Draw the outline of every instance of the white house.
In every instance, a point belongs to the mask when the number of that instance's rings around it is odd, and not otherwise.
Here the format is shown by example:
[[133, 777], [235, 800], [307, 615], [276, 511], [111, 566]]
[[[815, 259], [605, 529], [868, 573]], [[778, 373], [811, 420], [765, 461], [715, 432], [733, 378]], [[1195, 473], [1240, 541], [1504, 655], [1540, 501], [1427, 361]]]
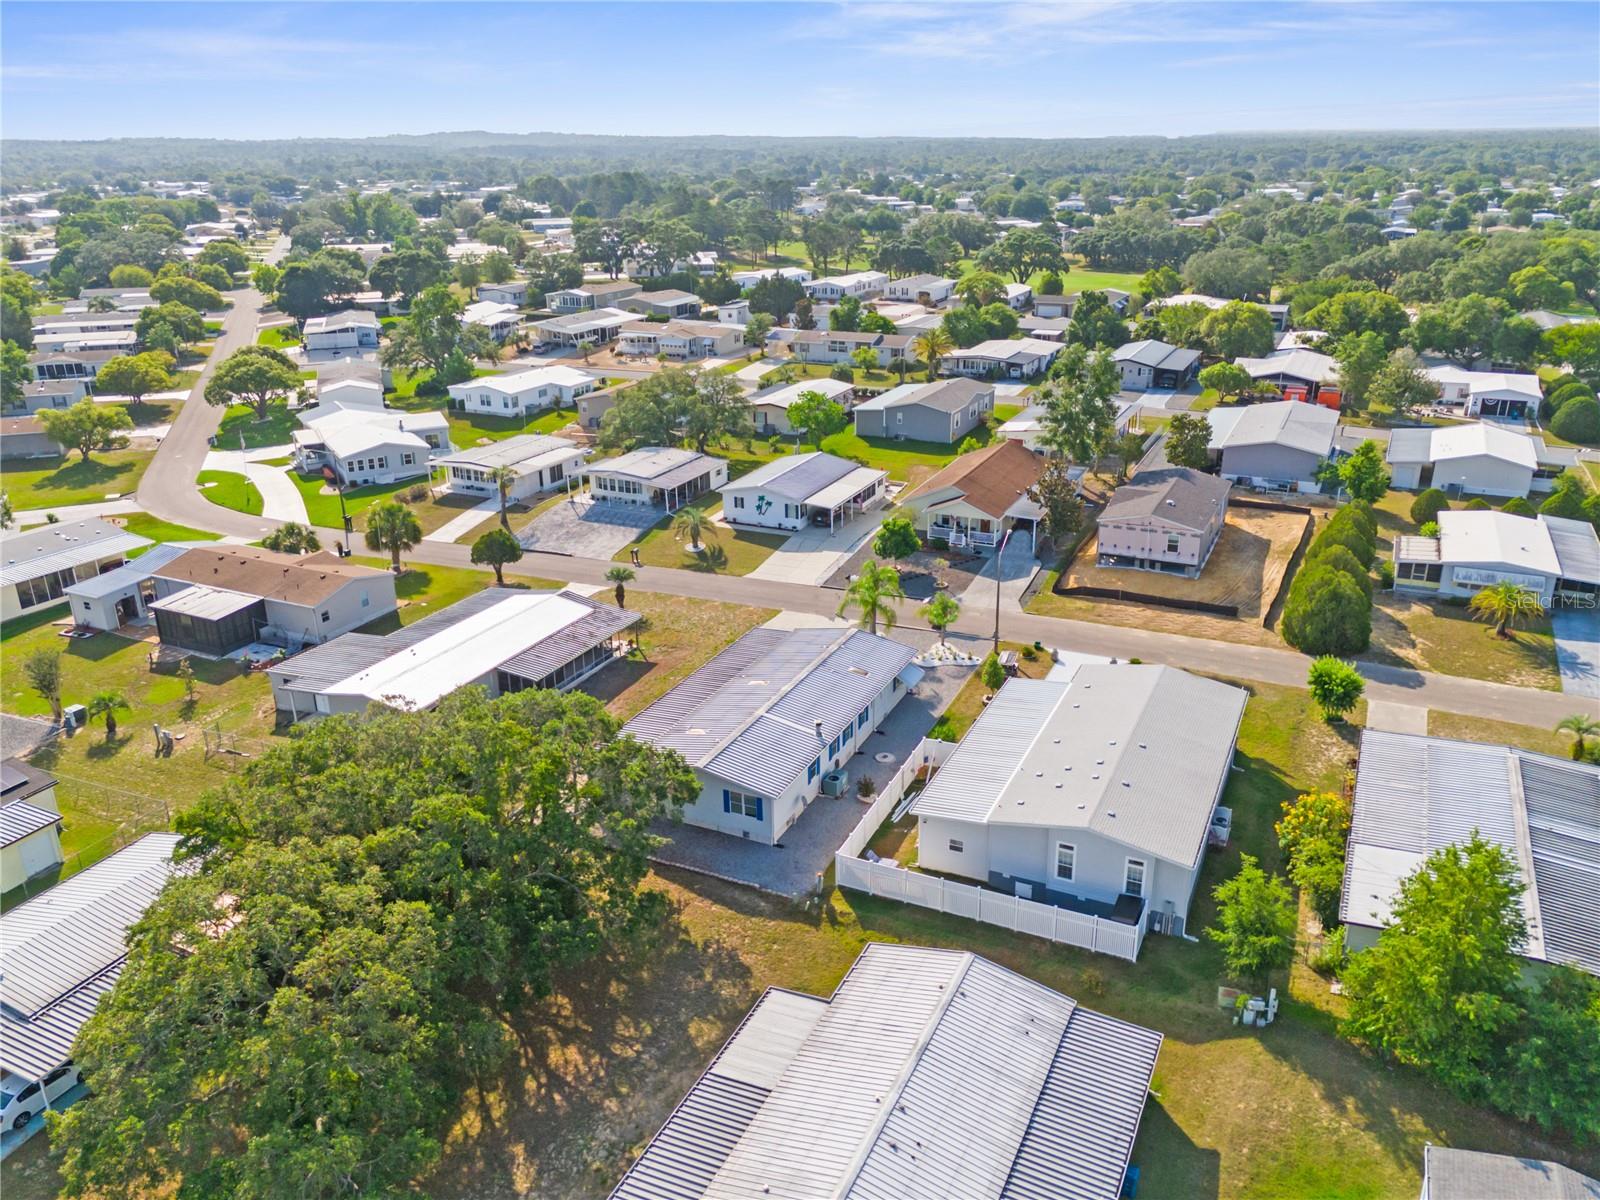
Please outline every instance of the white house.
[[1104, 1200], [1120, 1196], [1161, 1044], [1161, 1033], [1101, 1015], [1038, 983], [963, 951], [874, 943], [866, 946], [830, 999], [768, 988], [616, 1187], [611, 1200], [716, 1200], [763, 1196], [784, 1200], [850, 1196], [907, 1198], [1064, 1197]]
[[881, 502], [886, 496], [887, 471], [862, 466], [827, 453], [813, 452], [778, 458], [729, 483], [723, 490], [723, 516], [730, 524], [762, 528], [795, 530], [823, 524], [831, 529]]
[[751, 311], [748, 299], [741, 298], [716, 306], [716, 319], [719, 323], [738, 326], [742, 329], [750, 322]]
[[1032, 338], [987, 340], [967, 348], [955, 350], [941, 358], [941, 368], [945, 373], [983, 378], [1029, 379], [1044, 373], [1063, 348], [1058, 343]]
[[913, 337], [906, 334], [887, 334], [872, 332], [819, 330], [796, 330], [789, 339], [792, 356], [798, 361], [815, 364], [851, 364], [857, 350], [865, 348], [874, 351], [877, 366], [886, 367], [908, 356]]
[[515, 305], [492, 301], [479, 301], [465, 306], [460, 319], [464, 326], [476, 326], [485, 330], [497, 341], [503, 341], [512, 335], [523, 322], [523, 314]]
[[114, 631], [125, 625], [140, 621], [146, 617], [148, 603], [156, 598], [152, 577], [157, 570], [190, 549], [205, 545], [204, 541], [181, 543], [159, 543], [121, 565], [75, 583], [64, 589], [73, 620], [78, 626], [105, 631]]
[[781, 278], [804, 285], [812, 279], [812, 273], [807, 269], [795, 267], [782, 267], [745, 270], [732, 272], [729, 278], [744, 291], [752, 290], [756, 285], [769, 278]]
[[1532, 374], [1499, 372], [1473, 372], [1451, 365], [1428, 367], [1424, 372], [1439, 385], [1441, 406], [1460, 407], [1464, 415], [1469, 417], [1495, 415], [1528, 417], [1536, 413], [1542, 398], [1542, 391], [1538, 377]]
[[1029, 284], [1012, 282], [1005, 285], [1004, 302], [1014, 310], [1021, 311], [1027, 308], [1034, 300], [1034, 293], [1032, 288]]
[[317, 386], [317, 408], [329, 411], [336, 409], [360, 409], [377, 411], [385, 408], [383, 383], [371, 379], [345, 377], [319, 382]]
[[637, 315], [617, 308], [600, 308], [590, 311], [577, 311], [570, 315], [544, 319], [533, 323], [544, 343], [558, 346], [577, 347], [585, 343], [596, 346], [612, 342], [623, 327], [638, 320]]
[[826, 775], [845, 768], [923, 672], [911, 663], [917, 652], [910, 646], [864, 632], [831, 627], [782, 630], [761, 627], [750, 631], [626, 724], [625, 734], [683, 755], [701, 782], [701, 793], [682, 813], [686, 822], [766, 844], [776, 844], [820, 792]]
[[527, 303], [530, 284], [527, 280], [518, 279], [496, 283], [481, 283], [476, 290], [476, 299], [481, 302], [490, 302], [519, 307]]
[[682, 448], [644, 447], [610, 459], [591, 463], [585, 468], [590, 492], [598, 500], [664, 507], [669, 513], [705, 492], [718, 489], [727, 482], [728, 464], [725, 460]]
[[502, 416], [523, 416], [552, 408], [573, 406], [578, 397], [586, 395], [598, 386], [596, 379], [583, 371], [561, 365], [552, 365], [501, 375], [482, 376], [451, 385], [447, 389], [452, 405], [473, 413]]
[[890, 281], [888, 275], [882, 272], [872, 270], [819, 278], [804, 284], [805, 292], [815, 300], [837, 301], [849, 296], [863, 301], [883, 294]]
[[618, 339], [617, 352], [625, 356], [644, 357], [662, 356], [675, 361], [687, 361], [716, 356], [727, 356], [737, 353], [742, 343], [743, 328], [716, 322], [693, 320], [672, 320], [664, 322], [634, 320], [622, 326]]
[[64, 861], [60, 839], [60, 811], [55, 795], [56, 777], [16, 756], [0, 761], [0, 878], [6, 891], [59, 865]]
[[1121, 372], [1123, 387], [1130, 390], [1165, 389], [1178, 389], [1186, 386], [1195, 375], [1201, 358], [1199, 351], [1174, 346], [1158, 340], [1146, 339], [1122, 345], [1113, 351], [1112, 358]]
[[547, 435], [523, 434], [485, 445], [457, 451], [440, 459], [438, 464], [447, 471], [449, 490], [489, 498], [499, 496], [499, 489], [492, 474], [499, 467], [510, 468], [515, 478], [506, 492], [508, 501], [522, 501], [539, 493], [581, 480], [584, 467], [583, 449], [570, 440]]
[[301, 414], [303, 428], [293, 432], [295, 466], [303, 473], [315, 473], [330, 466], [343, 486], [397, 482], [429, 474], [431, 460], [451, 451], [448, 418], [440, 411], [373, 410], [357, 408], [326, 411], [319, 405], [317, 410]]
[[929, 274], [919, 274], [890, 280], [883, 289], [883, 295], [890, 300], [912, 303], [927, 307], [937, 307], [947, 303], [953, 298], [956, 280]]
[[432, 708], [441, 698], [465, 686], [482, 686], [493, 697], [535, 687], [570, 689], [609, 663], [622, 646], [618, 635], [641, 620], [639, 614], [565, 591], [537, 591], [489, 587], [387, 636], [349, 633], [274, 664], [267, 670], [277, 711], [291, 721], [314, 715], [363, 712], [375, 701], [414, 711]]
[[1403, 535], [1394, 540], [1395, 588], [1399, 590], [1468, 598], [1484, 587], [1503, 582], [1512, 582], [1534, 593], [1546, 608], [1560, 595], [1591, 606], [1600, 594], [1600, 539], [1588, 522], [1548, 516], [1526, 517], [1490, 510], [1450, 510], [1438, 514], [1439, 537]]
[[1227, 779], [1248, 694], [1244, 690], [1161, 665], [1085, 664], [1064, 680], [1014, 678], [1003, 686], [911, 808], [918, 820], [919, 867], [972, 879], [998, 891], [1128, 924], [1146, 923], [1150, 932], [1184, 933], [1208, 838]]
[[788, 408], [809, 392], [816, 392], [848, 409], [854, 394], [853, 383], [827, 378], [806, 380], [772, 388], [750, 395], [748, 399], [756, 431], [763, 436], [777, 434], [788, 435], [796, 432], [788, 418]]
[[348, 309], [325, 316], [309, 318], [305, 323], [302, 335], [302, 343], [305, 350], [311, 352], [362, 349], [374, 349], [378, 348], [381, 323], [374, 313], [353, 309]]
[[64, 600], [67, 588], [122, 565], [131, 551], [153, 545], [151, 540], [94, 517], [42, 525], [26, 531], [0, 530], [0, 619], [8, 620]]
[[1392, 431], [1386, 455], [1394, 487], [1413, 491], [1436, 487], [1455, 495], [1468, 494], [1503, 497], [1526, 497], [1531, 490], [1550, 491], [1567, 464], [1564, 456], [1552, 455], [1543, 441], [1490, 422], [1476, 422], [1442, 427], [1399, 428]]

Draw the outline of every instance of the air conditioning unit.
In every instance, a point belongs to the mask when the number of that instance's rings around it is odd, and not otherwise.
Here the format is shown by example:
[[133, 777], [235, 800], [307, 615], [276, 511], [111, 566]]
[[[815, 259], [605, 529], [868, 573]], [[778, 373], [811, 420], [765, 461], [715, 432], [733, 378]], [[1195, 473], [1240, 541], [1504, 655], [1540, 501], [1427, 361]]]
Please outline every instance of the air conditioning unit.
[[831, 796], [841, 796], [845, 794], [848, 782], [848, 773], [843, 770], [836, 770], [823, 775], [821, 782], [821, 793]]

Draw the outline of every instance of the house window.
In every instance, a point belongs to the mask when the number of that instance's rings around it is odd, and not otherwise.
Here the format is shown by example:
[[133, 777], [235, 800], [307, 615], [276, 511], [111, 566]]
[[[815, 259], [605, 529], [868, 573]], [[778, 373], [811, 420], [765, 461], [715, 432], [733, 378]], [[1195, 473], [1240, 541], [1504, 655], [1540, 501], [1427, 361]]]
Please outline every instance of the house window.
[[745, 507], [745, 498], [742, 496], [735, 496], [733, 499], [733, 507], [737, 510], [743, 510]]
[[1126, 859], [1124, 894], [1136, 897], [1144, 897], [1146, 865], [1142, 860]]
[[840, 746], [840, 739], [836, 737], [829, 742], [827, 750], [827, 755], [831, 757], [838, 753]]
[[360, 594], [360, 607], [365, 608], [370, 607], [370, 597], [368, 591], [362, 590]]
[[411, 466], [415, 464], [415, 453], [407, 451], [402, 453], [402, 465], [407, 466]]
[[857, 730], [865, 729], [869, 720], [870, 710], [870, 706], [861, 711], [857, 719]]
[[1168, 534], [1166, 544], [1166, 552], [1169, 554], [1175, 554], [1179, 551], [1180, 543], [1180, 539], [1179, 535], [1173, 534]]
[[948, 844], [948, 848], [951, 852], [960, 853], [964, 853], [964, 842], [959, 839], [949, 839]]
[[1054, 871], [1056, 880], [1066, 882], [1072, 882], [1075, 876], [1075, 846], [1064, 843], [1058, 843], [1056, 847]]
[[327, 623], [330, 621], [330, 611], [325, 610], [320, 613], [320, 618], [322, 622]]
[[817, 758], [808, 768], [807, 773], [807, 782], [809, 783], [815, 780], [820, 773], [821, 767], [821, 759]]
[[758, 821], [762, 819], [762, 797], [734, 790], [724, 790], [724, 811], [736, 815], [747, 817]]

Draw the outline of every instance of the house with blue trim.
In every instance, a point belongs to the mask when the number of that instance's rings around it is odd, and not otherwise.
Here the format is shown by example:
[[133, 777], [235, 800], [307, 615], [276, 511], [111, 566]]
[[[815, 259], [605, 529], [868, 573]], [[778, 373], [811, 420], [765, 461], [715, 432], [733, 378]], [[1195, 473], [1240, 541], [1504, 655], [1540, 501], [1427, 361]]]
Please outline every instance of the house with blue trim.
[[640, 740], [682, 754], [701, 781], [701, 795], [682, 812], [685, 822], [765, 844], [775, 844], [822, 791], [824, 777], [843, 768], [922, 675], [911, 646], [865, 632], [833, 627], [787, 630], [762, 627], [749, 632], [630, 721], [623, 732]]

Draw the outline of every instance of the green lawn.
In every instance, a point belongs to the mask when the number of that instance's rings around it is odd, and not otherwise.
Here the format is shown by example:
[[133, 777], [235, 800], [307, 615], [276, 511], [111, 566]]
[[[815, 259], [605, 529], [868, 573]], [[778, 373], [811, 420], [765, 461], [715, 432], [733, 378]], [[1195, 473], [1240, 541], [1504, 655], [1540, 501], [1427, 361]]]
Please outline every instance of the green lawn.
[[233, 472], [208, 470], [199, 472], [197, 478], [201, 495], [211, 502], [225, 508], [251, 515], [261, 515], [265, 504], [259, 491], [246, 475]]
[[[714, 537], [708, 537], [702, 553], [694, 554], [671, 532], [672, 517], [665, 517], [637, 540], [614, 556], [614, 561], [627, 563], [636, 549], [643, 565], [678, 568], [708, 573], [741, 576], [751, 572], [787, 541], [788, 535], [717, 527]], [[721, 493], [711, 492], [700, 496], [690, 504], [713, 515], [721, 513]]]
[[[767, 387], [777, 385], [789, 377], [798, 382], [808, 379], [823, 379], [832, 377], [833, 364], [805, 363], [790, 360], [776, 365], [760, 378], [760, 386]], [[854, 385], [885, 389], [897, 386], [902, 382], [898, 371], [852, 368]], [[907, 371], [906, 382], [921, 382], [927, 379], [927, 372]]]
[[221, 535], [161, 520], [146, 513], [138, 512], [118, 519], [127, 531], [157, 542], [174, 542], [208, 540], [217, 540]]
[[[551, 433], [571, 423], [577, 418], [576, 409], [552, 409], [527, 421], [520, 417], [502, 417], [457, 411], [449, 408], [449, 396], [444, 393], [417, 392], [418, 386], [428, 380], [427, 372], [413, 374], [400, 369], [393, 372], [394, 387], [386, 396], [391, 407], [413, 412], [444, 411], [449, 423], [452, 444], [459, 448], [467, 448], [504, 439], [524, 433]], [[477, 369], [475, 376], [491, 375], [497, 372]]]
[[260, 330], [257, 339], [258, 344], [282, 350], [298, 346], [302, 343], [295, 323], [271, 326]]
[[[862, 461], [867, 465], [888, 471], [891, 478], [900, 481], [908, 481], [914, 468], [936, 471], [955, 459], [956, 446], [942, 443], [858, 437], [852, 427], [824, 439], [821, 450], [849, 459]], [[987, 444], [990, 434], [990, 426], [981, 426], [971, 435], [981, 444]]]
[[33, 510], [95, 502], [135, 492], [154, 455], [152, 450], [96, 451], [84, 462], [75, 452], [68, 458], [19, 459], [0, 462], [0, 486], [8, 495], [14, 510]]
[[[286, 474], [300, 492], [306, 507], [310, 524], [323, 528], [340, 529], [342, 524], [340, 498], [336, 493], [323, 493], [324, 481], [320, 475], [304, 476], [292, 470]], [[393, 484], [376, 484], [346, 489], [344, 495], [344, 511], [354, 517], [378, 501], [410, 488], [413, 482], [397, 486]]]
[[[388, 614], [362, 627], [361, 632], [379, 634], [388, 633], [469, 596], [492, 584], [494, 576], [486, 570], [415, 564], [406, 567], [396, 579], [396, 594], [400, 607], [396, 614]], [[350, 560], [359, 564], [388, 569], [391, 565], [389, 558], [361, 555]], [[547, 580], [516, 580], [529, 586], [557, 586]]]
[[289, 444], [298, 425], [297, 417], [290, 412], [286, 403], [280, 401], [269, 404], [267, 420], [257, 420], [254, 408], [249, 405], [238, 405], [228, 408], [216, 436], [215, 446], [221, 450], [255, 449]]

